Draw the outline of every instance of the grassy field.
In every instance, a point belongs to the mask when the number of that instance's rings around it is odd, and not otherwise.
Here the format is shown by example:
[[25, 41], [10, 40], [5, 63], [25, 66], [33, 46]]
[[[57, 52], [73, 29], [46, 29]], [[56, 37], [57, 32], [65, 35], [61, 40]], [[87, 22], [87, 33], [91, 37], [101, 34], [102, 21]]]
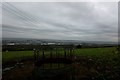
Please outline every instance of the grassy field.
[[108, 58], [113, 58], [118, 56], [117, 52], [118, 54], [118, 49], [117, 51], [116, 47], [108, 47], [106, 48], [93, 48], [83, 49], [79, 49], [75, 51], [75, 54], [79, 56], [86, 56], [95, 57]]
[[[108, 47], [106, 48], [91, 48], [77, 49], [74, 50], [74, 54], [77, 56], [87, 56], [102, 57], [112, 57], [117, 56], [115, 53], [116, 48], [114, 47]], [[24, 57], [27, 57], [35, 55], [34, 54], [34, 52], [32, 51], [11, 51], [7, 52], [2, 52], [2, 57], [3, 61], [7, 61], [13, 59]], [[45, 54], [49, 54], [51, 52], [47, 52], [46, 50]], [[60, 52], [63, 53], [63, 51]]]

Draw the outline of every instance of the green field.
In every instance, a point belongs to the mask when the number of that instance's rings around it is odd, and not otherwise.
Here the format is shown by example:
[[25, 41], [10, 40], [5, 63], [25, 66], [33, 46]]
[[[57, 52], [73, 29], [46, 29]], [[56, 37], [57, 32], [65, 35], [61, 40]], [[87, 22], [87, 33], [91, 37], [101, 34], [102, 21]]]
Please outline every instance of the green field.
[[[106, 58], [119, 56], [118, 55], [114, 53], [118, 53], [116, 52], [116, 48], [114, 47], [108, 47], [106, 48], [90, 48], [76, 49], [74, 50], [74, 54], [77, 56], [85, 56], [92, 57], [90, 56], [95, 57], [103, 57], [101, 58], [105, 57]], [[8, 52], [2, 52], [2, 57], [3, 61], [7, 61], [13, 59], [25, 57], [33, 56], [34, 54], [34, 52], [32, 51], [10, 51]], [[51, 52], [46, 51], [45, 54], [49, 54]], [[61, 51], [61, 55], [63, 52], [65, 51]], [[53, 53], [55, 53], [54, 51]], [[41, 52], [40, 53], [41, 55]]]

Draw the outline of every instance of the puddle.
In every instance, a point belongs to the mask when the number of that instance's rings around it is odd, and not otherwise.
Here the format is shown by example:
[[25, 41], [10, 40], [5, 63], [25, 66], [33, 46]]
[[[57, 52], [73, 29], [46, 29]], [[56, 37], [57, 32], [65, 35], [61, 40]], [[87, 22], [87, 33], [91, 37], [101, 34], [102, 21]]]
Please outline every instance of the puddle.
[[10, 67], [3, 69], [3, 72], [8, 71], [14, 68], [15, 67]]
[[3, 72], [4, 74], [4, 72], [9, 71], [18, 66], [24, 67], [23, 63], [18, 63], [18, 62], [13, 66], [7, 67], [2, 70]]

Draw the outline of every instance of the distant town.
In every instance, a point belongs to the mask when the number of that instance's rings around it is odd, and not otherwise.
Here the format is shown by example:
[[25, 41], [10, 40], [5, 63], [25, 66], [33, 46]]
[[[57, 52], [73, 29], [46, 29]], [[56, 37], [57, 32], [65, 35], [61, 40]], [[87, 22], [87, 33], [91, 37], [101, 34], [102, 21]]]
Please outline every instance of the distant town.
[[8, 38], [10, 39], [6, 38], [3, 38], [2, 43], [2, 45], [12, 45], [10, 46], [15, 45], [78, 45], [90, 47], [94, 47], [107, 46], [114, 46], [118, 45], [117, 42], [109, 42], [95, 41], [86, 41], [72, 40], [57, 40], [43, 39], [25, 39], [21, 38], [23, 39], [13, 38]]

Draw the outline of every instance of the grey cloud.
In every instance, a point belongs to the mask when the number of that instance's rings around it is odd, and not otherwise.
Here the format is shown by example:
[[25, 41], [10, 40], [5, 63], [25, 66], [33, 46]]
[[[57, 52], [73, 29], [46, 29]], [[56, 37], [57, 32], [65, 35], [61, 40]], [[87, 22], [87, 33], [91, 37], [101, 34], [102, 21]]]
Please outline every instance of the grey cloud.
[[[33, 36], [31, 35], [35, 36], [32, 38], [59, 39], [63, 39], [88, 40], [95, 41], [93, 40], [100, 41], [114, 41], [116, 42], [118, 37], [118, 33], [117, 28], [118, 30], [117, 21], [117, 3], [81, 3], [83, 2], [77, 3], [73, 3], [75, 2], [69, 3], [27, 3], [23, 2], [25, 3], [3, 3], [3, 37], [12, 37], [13, 33], [15, 36], [13, 37], [19, 37], [24, 38], [28, 37], [29, 38]], [[10, 34], [12, 35], [7, 35]]]

